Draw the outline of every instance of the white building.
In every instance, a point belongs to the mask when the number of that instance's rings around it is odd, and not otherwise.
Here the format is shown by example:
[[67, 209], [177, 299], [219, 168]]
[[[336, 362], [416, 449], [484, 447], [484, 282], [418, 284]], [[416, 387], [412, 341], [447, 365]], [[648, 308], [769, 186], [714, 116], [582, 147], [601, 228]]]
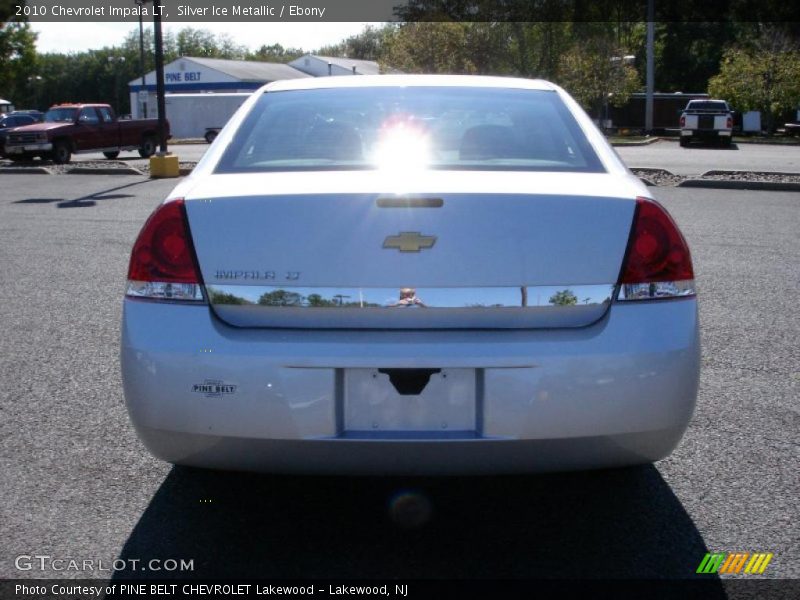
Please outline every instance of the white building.
[[347, 75], [376, 75], [380, 73], [378, 63], [373, 61], [351, 59], [347, 58], [331, 57], [307, 54], [287, 64], [303, 72], [316, 77]]
[[[182, 57], [164, 66], [165, 93], [170, 94], [190, 93], [241, 92], [251, 92], [269, 82], [287, 79], [306, 78], [311, 76], [286, 64], [193, 57]], [[155, 70], [145, 74], [144, 86], [140, 77], [129, 82], [133, 118], [157, 117], [156, 86]]]
[[[377, 62], [342, 58], [320, 56], [308, 54], [287, 64], [194, 57], [182, 57], [164, 66], [164, 72], [167, 112], [172, 128], [172, 134], [174, 138], [202, 137], [206, 127], [222, 127], [235, 109], [244, 100], [234, 97], [237, 93], [249, 93], [272, 81], [290, 79], [326, 76], [379, 74], [379, 68]], [[129, 82], [132, 118], [157, 117], [156, 82], [155, 70], [145, 74], [144, 83], [140, 77]], [[209, 97], [204, 102], [204, 95], [227, 95], [226, 99]], [[215, 115], [221, 118], [211, 118]]]

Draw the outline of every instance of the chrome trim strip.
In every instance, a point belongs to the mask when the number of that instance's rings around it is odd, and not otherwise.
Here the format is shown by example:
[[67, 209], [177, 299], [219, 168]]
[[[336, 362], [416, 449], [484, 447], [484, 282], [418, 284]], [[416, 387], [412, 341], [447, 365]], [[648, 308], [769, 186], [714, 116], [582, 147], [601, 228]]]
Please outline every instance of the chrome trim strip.
[[142, 281], [128, 280], [126, 290], [126, 296], [130, 297], [157, 300], [191, 302], [204, 302], [205, 298], [203, 292], [202, 286], [198, 284], [187, 284], [152, 281], [148, 282]]
[[502, 287], [388, 288], [359, 288], [241, 285], [225, 285], [211, 284], [206, 286], [207, 295], [211, 304], [217, 306], [256, 306], [265, 308], [350, 309], [411, 308], [446, 309], [490, 309], [556, 307], [588, 307], [609, 304], [616, 284]]
[[635, 284], [622, 284], [619, 290], [617, 300], [622, 301], [651, 300], [692, 296], [696, 295], [695, 281], [693, 280], [685, 280]]

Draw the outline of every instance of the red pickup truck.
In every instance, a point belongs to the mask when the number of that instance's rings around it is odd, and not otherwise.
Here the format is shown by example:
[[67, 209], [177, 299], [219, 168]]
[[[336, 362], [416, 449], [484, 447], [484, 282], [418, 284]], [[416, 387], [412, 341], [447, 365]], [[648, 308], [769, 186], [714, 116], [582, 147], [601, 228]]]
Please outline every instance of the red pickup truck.
[[[7, 157], [13, 160], [29, 160], [35, 157], [48, 158], [59, 164], [69, 162], [73, 153], [101, 152], [109, 159], [115, 159], [121, 151], [138, 150], [141, 157], [146, 158], [154, 154], [159, 144], [157, 119], [129, 120], [119, 120], [110, 106], [106, 104], [62, 104], [51, 107], [45, 115], [43, 122], [16, 128], [8, 132], [4, 149]], [[169, 125], [167, 124], [167, 137], [169, 137]]]

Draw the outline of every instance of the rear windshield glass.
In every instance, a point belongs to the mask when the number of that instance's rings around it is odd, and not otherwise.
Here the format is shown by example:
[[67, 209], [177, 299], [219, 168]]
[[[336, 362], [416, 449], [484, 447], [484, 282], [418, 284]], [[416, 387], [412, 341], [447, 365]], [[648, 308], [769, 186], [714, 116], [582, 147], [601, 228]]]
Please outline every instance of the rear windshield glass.
[[687, 110], [721, 111], [725, 111], [728, 110], [726, 103], [722, 102], [704, 101], [698, 102], [692, 102], [688, 105]]
[[440, 169], [603, 172], [601, 163], [572, 115], [555, 92], [497, 88], [419, 87], [374, 87], [358, 88], [298, 90], [264, 93], [244, 121], [216, 169], [220, 173], [307, 170], [344, 170], [417, 167]]

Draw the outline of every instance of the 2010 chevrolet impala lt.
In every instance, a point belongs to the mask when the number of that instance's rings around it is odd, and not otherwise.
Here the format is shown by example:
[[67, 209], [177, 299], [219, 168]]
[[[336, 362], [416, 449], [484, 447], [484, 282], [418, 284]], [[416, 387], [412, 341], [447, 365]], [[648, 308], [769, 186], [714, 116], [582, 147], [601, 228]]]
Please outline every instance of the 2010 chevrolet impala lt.
[[229, 122], [196, 168], [149, 217], [132, 248], [122, 326], [121, 362], [127, 408], [138, 434], [153, 455], [174, 463], [216, 468], [290, 472], [371, 473], [493, 473], [595, 468], [651, 462], [668, 455], [679, 441], [694, 410], [699, 373], [697, 300], [689, 248], [671, 217], [627, 169], [575, 101], [559, 87], [543, 81], [484, 77], [399, 75], [318, 78], [271, 83], [253, 94]]

